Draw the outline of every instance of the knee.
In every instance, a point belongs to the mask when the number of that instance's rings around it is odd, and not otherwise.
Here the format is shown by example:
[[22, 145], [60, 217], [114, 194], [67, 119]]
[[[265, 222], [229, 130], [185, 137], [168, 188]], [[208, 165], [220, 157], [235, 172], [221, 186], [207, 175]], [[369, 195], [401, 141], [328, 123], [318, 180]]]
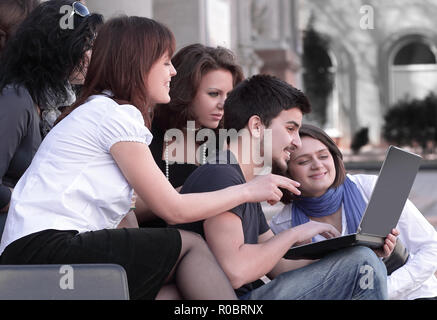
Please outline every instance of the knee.
[[374, 280], [382, 287], [386, 286], [387, 280], [387, 271], [385, 266], [381, 259], [377, 256], [373, 250], [367, 247], [362, 246], [359, 246], [352, 248], [349, 258], [357, 263], [361, 274], [371, 273]]
[[199, 234], [192, 232], [183, 230], [179, 230], [181, 237], [182, 242], [182, 246], [188, 250], [194, 250], [192, 249], [200, 250], [204, 250], [209, 251], [209, 249], [205, 241]]
[[376, 271], [382, 273], [386, 275], [386, 269], [384, 264], [381, 260], [375, 253], [373, 250], [367, 247], [361, 246], [357, 246], [352, 248], [351, 247], [351, 252], [349, 253], [349, 257], [353, 260], [363, 265], [367, 265], [371, 267]]

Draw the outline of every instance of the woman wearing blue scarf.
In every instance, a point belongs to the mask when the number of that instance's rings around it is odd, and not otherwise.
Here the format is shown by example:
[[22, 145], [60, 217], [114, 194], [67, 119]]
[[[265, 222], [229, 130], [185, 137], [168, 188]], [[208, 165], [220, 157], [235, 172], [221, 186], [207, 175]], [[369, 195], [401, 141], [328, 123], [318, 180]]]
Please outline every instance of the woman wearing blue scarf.
[[[288, 173], [292, 179], [300, 183], [301, 197], [292, 197], [285, 193], [282, 201], [286, 204], [282, 211], [273, 217], [270, 228], [276, 233], [303, 224], [312, 220], [332, 224], [343, 235], [356, 232], [376, 181], [376, 177], [369, 175], [347, 175], [344, 166], [341, 152], [333, 141], [322, 129], [309, 125], [303, 125], [300, 131], [302, 146], [295, 150], [288, 165]], [[410, 256], [406, 264], [392, 273], [388, 278], [388, 289], [389, 297], [393, 299], [407, 299], [428, 298], [437, 296], [437, 280], [434, 274], [437, 269], [437, 233], [410, 200], [406, 205], [397, 226], [387, 238], [383, 249], [374, 251], [379, 257], [388, 257], [394, 249], [397, 236], [409, 251]], [[312, 239], [313, 242], [324, 240], [322, 236], [318, 235]]]

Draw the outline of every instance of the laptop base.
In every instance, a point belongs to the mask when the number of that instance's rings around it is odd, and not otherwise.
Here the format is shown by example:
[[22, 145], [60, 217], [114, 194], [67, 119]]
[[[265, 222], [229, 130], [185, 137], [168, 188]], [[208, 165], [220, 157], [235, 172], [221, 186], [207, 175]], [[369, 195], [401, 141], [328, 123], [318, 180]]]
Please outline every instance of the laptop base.
[[373, 249], [380, 249], [384, 244], [385, 238], [379, 236], [367, 235], [357, 233], [330, 239], [329, 239], [309, 244], [293, 247], [287, 251], [287, 252], [284, 256], [285, 259], [293, 260], [306, 259], [312, 260], [319, 259], [326, 255], [341, 249], [356, 246], [366, 246]]

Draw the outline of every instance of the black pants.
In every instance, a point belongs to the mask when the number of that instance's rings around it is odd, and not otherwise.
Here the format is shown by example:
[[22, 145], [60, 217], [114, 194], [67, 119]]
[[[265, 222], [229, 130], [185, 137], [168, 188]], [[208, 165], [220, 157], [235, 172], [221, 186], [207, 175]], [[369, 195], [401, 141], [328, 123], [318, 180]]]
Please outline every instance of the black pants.
[[150, 229], [124, 229], [102, 230], [92, 232], [80, 233], [72, 231], [46, 230], [29, 235], [15, 241], [6, 247], [1, 257], [1, 264], [72, 264], [109, 263], [121, 265], [127, 273], [129, 289], [131, 299], [154, 299], [177, 261], [181, 248], [181, 239], [179, 231], [175, 229], [158, 228]]

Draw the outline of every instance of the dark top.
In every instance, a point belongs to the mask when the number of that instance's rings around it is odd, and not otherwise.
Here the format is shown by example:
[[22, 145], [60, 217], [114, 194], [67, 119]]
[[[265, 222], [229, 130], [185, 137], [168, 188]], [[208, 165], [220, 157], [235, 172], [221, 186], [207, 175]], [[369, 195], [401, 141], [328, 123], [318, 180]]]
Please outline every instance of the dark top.
[[[242, 184], [246, 182], [245, 178], [239, 165], [236, 161], [234, 155], [229, 151], [226, 152], [227, 160], [223, 157], [219, 162], [219, 154], [213, 164], [209, 159], [208, 163], [200, 167], [186, 180], [180, 193], [196, 193], [216, 191], [231, 186]], [[235, 214], [241, 219], [244, 236], [244, 242], [247, 244], [258, 244], [258, 236], [268, 231], [269, 227], [262, 209], [260, 203], [245, 203], [228, 211]], [[203, 221], [193, 223], [180, 225], [175, 226], [178, 228], [196, 232], [204, 237]], [[241, 296], [254, 289], [254, 284], [250, 283], [236, 290], [237, 296]]]
[[42, 140], [40, 130], [40, 118], [32, 99], [27, 90], [21, 87], [16, 90], [11, 86], [7, 86], [0, 95], [0, 197], [0, 208], [5, 207], [10, 201], [11, 193], [8, 187], [13, 188], [30, 164]]
[[[154, 158], [158, 166], [165, 175], [166, 171], [166, 164], [162, 157], [164, 146], [164, 136], [165, 132], [154, 122], [152, 125], [152, 129], [151, 132], [153, 136], [153, 140], [149, 147]], [[169, 181], [175, 189], [182, 186], [191, 173], [195, 171], [199, 167], [195, 164], [179, 163], [169, 164]]]

